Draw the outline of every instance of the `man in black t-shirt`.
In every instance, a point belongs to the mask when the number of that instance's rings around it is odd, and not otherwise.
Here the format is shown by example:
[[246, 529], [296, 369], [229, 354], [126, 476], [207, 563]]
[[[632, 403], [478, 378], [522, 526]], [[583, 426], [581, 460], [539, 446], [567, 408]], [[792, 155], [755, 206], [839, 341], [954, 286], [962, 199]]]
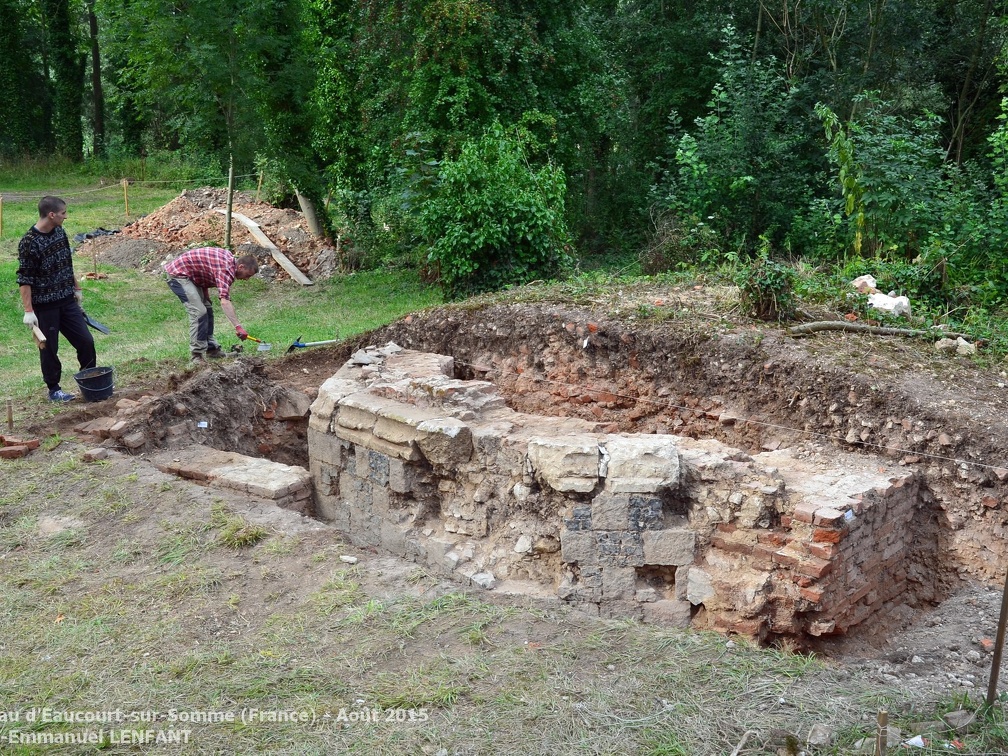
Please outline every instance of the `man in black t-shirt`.
[[41, 370], [51, 401], [65, 402], [74, 399], [75, 395], [63, 391], [60, 385], [62, 366], [58, 356], [59, 337], [61, 333], [75, 349], [81, 370], [96, 366], [96, 355], [94, 341], [87, 327], [81, 307], [82, 292], [72, 267], [72, 251], [66, 233], [62, 227], [67, 215], [65, 200], [47, 195], [39, 202], [39, 220], [19, 242], [17, 280], [25, 313], [22, 321], [30, 327], [37, 326], [46, 337], [45, 348], [40, 349]]

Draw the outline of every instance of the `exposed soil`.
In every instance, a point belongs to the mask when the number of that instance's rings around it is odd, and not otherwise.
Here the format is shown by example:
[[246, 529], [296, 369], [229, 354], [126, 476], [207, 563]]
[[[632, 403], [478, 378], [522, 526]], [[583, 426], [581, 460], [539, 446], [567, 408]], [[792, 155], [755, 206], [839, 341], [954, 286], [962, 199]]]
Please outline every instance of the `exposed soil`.
[[[318, 347], [272, 360], [250, 355], [169, 377], [162, 385], [136, 386], [106, 402], [67, 408], [55, 421], [64, 433], [86, 417], [98, 417], [122, 397], [154, 396], [153, 423], [170, 423], [173, 415], [197, 410], [210, 421], [203, 443], [306, 466], [305, 436], [295, 424], [272, 421], [264, 412], [281, 388], [312, 392], [360, 346], [394, 341], [403, 347], [453, 355], [460, 376], [494, 380], [516, 410], [547, 415], [572, 415], [609, 423], [611, 431], [712, 437], [750, 451], [795, 447], [805, 456], [828, 458], [836, 448], [863, 453], [866, 466], [883, 457], [920, 473], [934, 495], [920, 517], [921, 563], [929, 578], [903, 611], [876, 623], [871, 634], [832, 639], [817, 650], [927, 690], [981, 692], [987, 684], [1008, 550], [1008, 445], [1006, 372], [983, 355], [967, 358], [935, 352], [932, 341], [829, 332], [801, 340], [741, 315], [731, 289], [646, 286], [623, 290], [584, 304], [528, 303], [477, 303], [422, 312], [336, 347]], [[218, 196], [186, 193], [169, 206], [114, 235], [91, 240], [79, 250], [113, 264], [155, 269], [163, 255], [181, 252], [183, 245], [218, 238], [222, 216], [207, 209], [222, 204]], [[234, 209], [256, 219], [291, 259], [309, 271], [323, 257], [322, 247], [305, 242], [287, 212], [238, 200]], [[136, 468], [144, 469], [145, 459], [134, 457]], [[238, 252], [246, 243], [238, 231]]]

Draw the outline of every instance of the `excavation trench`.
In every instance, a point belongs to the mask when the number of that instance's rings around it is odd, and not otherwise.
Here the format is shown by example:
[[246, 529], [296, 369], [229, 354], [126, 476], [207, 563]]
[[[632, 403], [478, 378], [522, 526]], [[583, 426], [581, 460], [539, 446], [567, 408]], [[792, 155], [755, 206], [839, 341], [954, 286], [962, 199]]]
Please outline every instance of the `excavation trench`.
[[[408, 318], [352, 344], [272, 364], [246, 359], [180, 379], [163, 396], [138, 397], [125, 424], [106, 437], [131, 451], [161, 455], [190, 478], [208, 458], [201, 448], [269, 460], [309, 472], [277, 484], [277, 502], [331, 522], [355, 543], [398, 554], [439, 573], [500, 592], [552, 596], [602, 616], [635, 617], [673, 627], [713, 628], [771, 642], [785, 637], [802, 645], [840, 635], [872, 636], [941, 601], [964, 575], [990, 580], [1005, 562], [999, 516], [1003, 485], [993, 465], [971, 465], [949, 455], [946, 436], [950, 431], [959, 457], [974, 458], [968, 424], [959, 428], [895, 388], [884, 391], [834, 365], [820, 365], [789, 345], [743, 335], [680, 332], [668, 327], [632, 328], [555, 307], [466, 311], [437, 310]], [[220, 470], [237, 459], [213, 457]]]

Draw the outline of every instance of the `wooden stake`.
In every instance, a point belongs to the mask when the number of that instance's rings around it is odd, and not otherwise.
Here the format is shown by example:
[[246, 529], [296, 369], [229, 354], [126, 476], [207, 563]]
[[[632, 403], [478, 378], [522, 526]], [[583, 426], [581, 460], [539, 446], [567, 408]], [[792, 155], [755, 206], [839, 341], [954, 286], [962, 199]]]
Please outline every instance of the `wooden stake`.
[[1005, 585], [1003, 590], [1000, 614], [997, 629], [989, 682], [985, 705], [988, 709], [993, 706], [997, 696], [997, 687], [1005, 639], [1006, 629], [1008, 622], [1008, 573], [1006, 573]]
[[13, 431], [13, 408], [12, 399], [8, 398], [6, 399], [7, 419], [7, 426], [9, 431]]
[[258, 178], [257, 190], [256, 195], [256, 202], [260, 202], [260, 197], [261, 187], [263, 182], [264, 172], [260, 171]]
[[4, 237], [3, 236], [3, 197], [4, 196], [0, 195], [0, 238]]
[[880, 710], [877, 717], [878, 727], [875, 752], [875, 756], [884, 756], [887, 748], [888, 728], [888, 714], [886, 710]]
[[128, 181], [125, 177], [122, 180], [122, 185], [124, 192], [125, 216], [128, 218], [130, 214], [128, 200]]

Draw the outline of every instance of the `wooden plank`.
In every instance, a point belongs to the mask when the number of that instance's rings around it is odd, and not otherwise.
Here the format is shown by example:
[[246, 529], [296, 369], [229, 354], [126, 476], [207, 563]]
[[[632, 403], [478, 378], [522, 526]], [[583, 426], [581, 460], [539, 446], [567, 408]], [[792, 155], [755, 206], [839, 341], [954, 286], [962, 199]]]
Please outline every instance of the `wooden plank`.
[[40, 350], [45, 349], [47, 344], [47, 339], [43, 332], [36, 326], [32, 326], [33, 336], [36, 344]]
[[[276, 262], [295, 280], [304, 285], [313, 285], [313, 281], [304, 274], [262, 231], [257, 223], [243, 214], [232, 212], [232, 218], [237, 219], [246, 227], [259, 245], [269, 250]], [[216, 209], [220, 213], [226, 215], [226, 210]]]

